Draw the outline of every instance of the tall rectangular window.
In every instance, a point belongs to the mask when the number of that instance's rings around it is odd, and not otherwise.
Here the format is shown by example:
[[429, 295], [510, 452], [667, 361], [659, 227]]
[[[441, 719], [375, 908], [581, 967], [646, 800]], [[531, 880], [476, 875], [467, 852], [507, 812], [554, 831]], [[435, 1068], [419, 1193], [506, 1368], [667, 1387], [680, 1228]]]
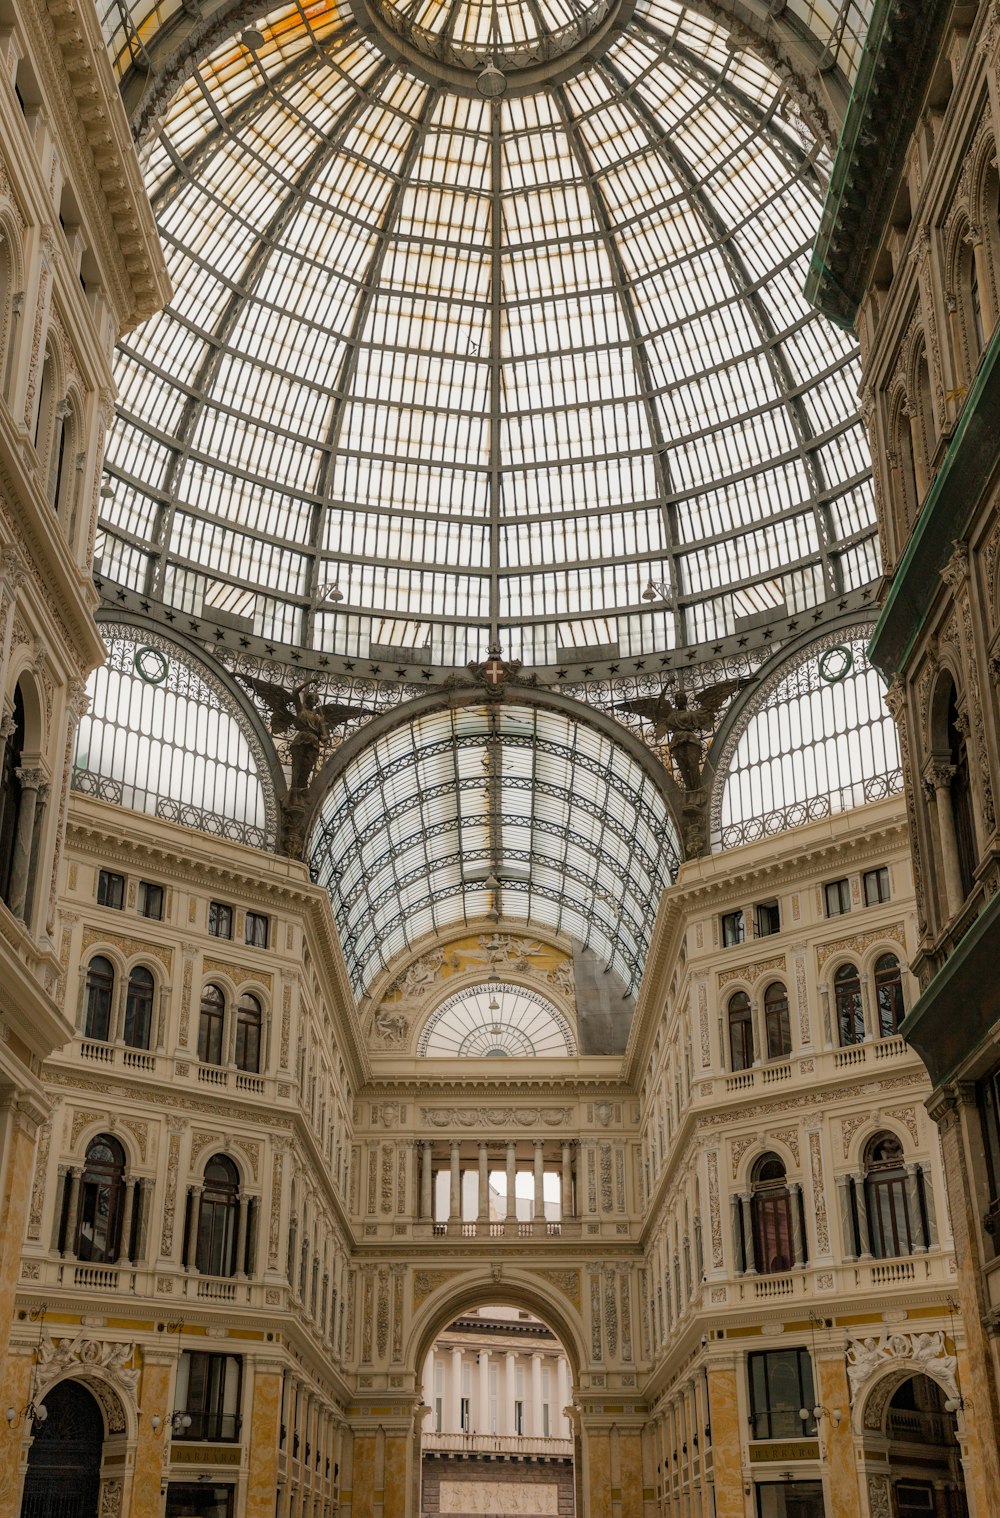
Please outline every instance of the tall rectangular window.
[[138, 893], [138, 910], [140, 915], [146, 918], [154, 920], [162, 920], [163, 916], [164, 894], [163, 886], [154, 882], [140, 881]]
[[[799, 1347], [749, 1354], [748, 1370], [751, 1410], [751, 1437], [755, 1439], [788, 1439], [814, 1436], [817, 1428], [811, 1412], [815, 1402], [811, 1362], [808, 1351]], [[810, 1410], [810, 1416], [804, 1419], [799, 1416], [802, 1409]]]
[[744, 914], [742, 910], [737, 910], [723, 915], [721, 919], [721, 936], [723, 946], [734, 946], [740, 944], [744, 941]]
[[268, 928], [269, 920], [266, 915], [247, 911], [245, 923], [245, 941], [247, 945], [266, 949], [268, 945]]
[[776, 935], [781, 931], [780, 909], [777, 901], [758, 904], [754, 909], [755, 921], [755, 934], [758, 938]]
[[845, 878], [829, 882], [825, 886], [826, 917], [833, 917], [849, 913], [851, 907], [849, 881]]
[[234, 1441], [239, 1438], [242, 1370], [242, 1358], [238, 1356], [197, 1352], [183, 1352], [178, 1364], [175, 1405], [191, 1422], [175, 1433], [174, 1438], [223, 1442]]
[[1000, 1252], [1000, 1064], [977, 1083], [976, 1092], [982, 1132], [988, 1196], [988, 1205], [984, 1219], [986, 1233], [992, 1240], [992, 1254], [995, 1258]]
[[864, 873], [863, 878], [864, 896], [866, 905], [880, 904], [890, 900], [889, 872], [887, 867], [880, 867]]
[[224, 903], [214, 901], [209, 904], [208, 923], [208, 931], [211, 936], [227, 939], [232, 938], [233, 920], [233, 910], [231, 906]]
[[116, 909], [122, 909], [124, 905], [125, 889], [125, 878], [120, 874], [100, 869], [98, 879], [97, 904], [106, 907]]

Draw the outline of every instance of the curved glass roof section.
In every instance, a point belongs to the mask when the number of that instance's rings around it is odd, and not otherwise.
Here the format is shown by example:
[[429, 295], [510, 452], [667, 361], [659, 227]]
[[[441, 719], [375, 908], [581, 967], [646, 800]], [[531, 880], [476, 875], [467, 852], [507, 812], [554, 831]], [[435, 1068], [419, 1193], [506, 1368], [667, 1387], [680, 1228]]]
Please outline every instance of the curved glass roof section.
[[118, 349], [119, 416], [107, 456], [114, 498], [102, 501], [101, 574], [190, 615], [238, 614], [259, 637], [320, 654], [450, 668], [484, 656], [490, 642], [534, 667], [600, 649], [635, 656], [714, 641], [756, 614], [794, 614], [872, 580], [878, 572], [866, 445], [857, 415], [854, 347], [806, 305], [801, 290], [828, 167], [782, 81], [696, 10], [664, 0], [639, 0], [629, 20], [569, 78], [494, 103], [409, 73], [338, 4], [276, 12], [253, 45], [227, 44], [191, 74], [147, 153], [146, 172], [176, 294], [170, 306]]
[[896, 727], [885, 703], [885, 682], [866, 657], [871, 623], [832, 633], [781, 663], [762, 684], [721, 750], [713, 809], [712, 841], [714, 849], [734, 847], [902, 791], [902, 772]]
[[108, 651], [107, 662], [92, 673], [87, 686], [91, 706], [78, 725], [71, 784], [74, 790], [254, 847], [265, 848], [275, 841], [277, 807], [264, 749], [222, 680], [191, 660], [179, 648], [155, 634], [122, 624], [106, 623], [100, 628]]
[[460, 707], [425, 714], [371, 741], [334, 779], [323, 801], [308, 850], [313, 878], [328, 888], [351, 980], [360, 995], [398, 953], [426, 935], [458, 923], [519, 920], [565, 934], [594, 950], [636, 993], [661, 892], [676, 876], [680, 853], [664, 800], [641, 765], [601, 732], [560, 712], [504, 702]]
[[566, 1019], [550, 1001], [534, 990], [504, 982], [485, 982], [454, 994], [433, 1013], [422, 1030], [417, 1045], [417, 1054], [426, 1057], [517, 1057], [574, 1055], [577, 1051], [575, 1038]]

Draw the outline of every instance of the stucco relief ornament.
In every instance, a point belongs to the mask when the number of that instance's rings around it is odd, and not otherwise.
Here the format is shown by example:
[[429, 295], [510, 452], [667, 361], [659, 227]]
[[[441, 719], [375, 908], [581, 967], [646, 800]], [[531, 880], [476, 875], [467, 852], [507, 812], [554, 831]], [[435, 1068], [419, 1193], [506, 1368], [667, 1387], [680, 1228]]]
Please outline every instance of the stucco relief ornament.
[[958, 1398], [959, 1392], [955, 1378], [957, 1362], [955, 1355], [946, 1352], [944, 1333], [940, 1330], [931, 1332], [883, 1332], [878, 1336], [849, 1339], [847, 1354], [847, 1370], [853, 1403], [865, 1384], [888, 1366], [898, 1363], [910, 1374], [919, 1371], [938, 1381], [949, 1397]]
[[399, 1044], [405, 1039], [409, 1026], [407, 1019], [400, 1014], [391, 1014], [383, 1006], [375, 1010], [372, 1024], [373, 1030], [378, 1037], [386, 1042], [393, 1044]]
[[138, 1368], [129, 1368], [125, 1363], [133, 1359], [135, 1345], [130, 1342], [106, 1343], [89, 1338], [81, 1328], [74, 1338], [65, 1337], [54, 1340], [47, 1330], [43, 1330], [37, 1353], [35, 1380], [35, 1396], [39, 1399], [52, 1384], [67, 1373], [84, 1369], [100, 1372], [102, 1378], [124, 1393], [134, 1405], [140, 1372]]

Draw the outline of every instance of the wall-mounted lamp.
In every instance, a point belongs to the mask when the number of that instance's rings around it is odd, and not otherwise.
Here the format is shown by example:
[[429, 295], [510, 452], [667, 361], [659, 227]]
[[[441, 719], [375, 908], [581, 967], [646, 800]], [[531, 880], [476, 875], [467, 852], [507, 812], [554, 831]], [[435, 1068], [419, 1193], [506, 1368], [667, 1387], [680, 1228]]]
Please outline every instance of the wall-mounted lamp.
[[956, 1413], [964, 1408], [964, 1402], [962, 1396], [953, 1397], [947, 1398], [944, 1403], [945, 1410], [951, 1413]]
[[800, 1419], [805, 1423], [811, 1418], [818, 1422], [825, 1417], [829, 1417], [838, 1428], [844, 1413], [839, 1409], [827, 1409], [818, 1404], [811, 1409], [803, 1408], [799, 1410]]
[[49, 1416], [47, 1408], [43, 1404], [36, 1405], [33, 1399], [28, 1402], [25, 1408], [18, 1410], [11, 1406], [6, 1409], [5, 1416], [9, 1427], [13, 1429], [19, 1421], [26, 1421], [31, 1423], [33, 1429], [44, 1423]]
[[171, 1432], [174, 1434], [185, 1431], [191, 1427], [192, 1421], [191, 1416], [182, 1410], [174, 1410], [171, 1414], [168, 1421]]

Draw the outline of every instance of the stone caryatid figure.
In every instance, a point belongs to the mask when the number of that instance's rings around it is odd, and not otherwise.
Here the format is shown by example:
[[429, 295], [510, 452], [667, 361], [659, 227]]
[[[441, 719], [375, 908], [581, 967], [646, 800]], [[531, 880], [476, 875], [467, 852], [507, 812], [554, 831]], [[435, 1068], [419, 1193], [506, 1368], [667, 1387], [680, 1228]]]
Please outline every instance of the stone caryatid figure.
[[323, 748], [337, 728], [354, 717], [368, 714], [365, 707], [334, 702], [321, 703], [316, 685], [311, 681], [305, 681], [290, 689], [274, 682], [237, 672], [237, 678], [257, 696], [268, 709], [270, 733], [275, 737], [291, 736], [288, 741], [291, 762], [290, 799], [299, 803], [303, 800]]
[[751, 682], [745, 678], [732, 678], [698, 690], [692, 699], [687, 690], [666, 686], [659, 694], [616, 703], [614, 709], [637, 715], [652, 723], [657, 741], [666, 740], [666, 746], [676, 774], [685, 792], [696, 792], [700, 790], [706, 738], [715, 728], [720, 710], [731, 698]]

